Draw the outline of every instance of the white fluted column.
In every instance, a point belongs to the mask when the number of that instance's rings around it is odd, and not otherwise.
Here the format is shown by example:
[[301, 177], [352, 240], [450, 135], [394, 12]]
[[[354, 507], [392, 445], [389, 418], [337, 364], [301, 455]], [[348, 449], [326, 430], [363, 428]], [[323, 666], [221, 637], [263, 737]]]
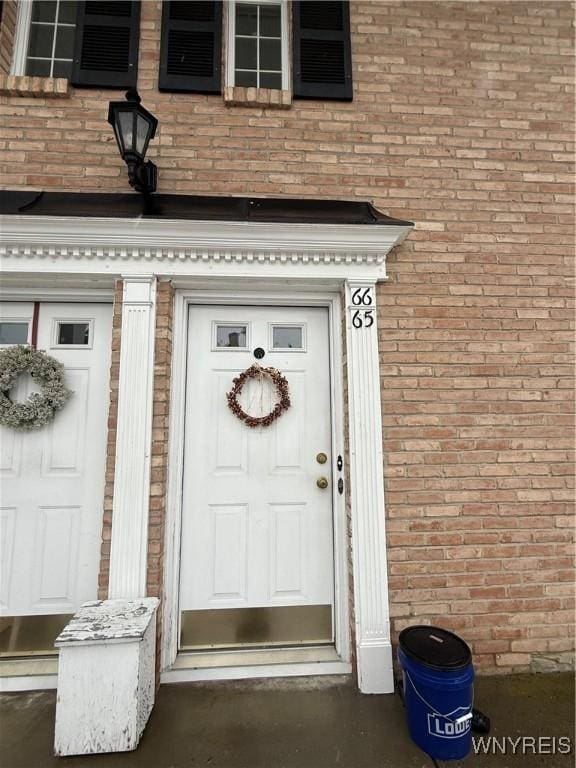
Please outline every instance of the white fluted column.
[[348, 280], [346, 286], [346, 308], [350, 473], [350, 499], [351, 503], [356, 642], [359, 689], [365, 693], [388, 693], [394, 690], [389, 616], [383, 470], [382, 429], [375, 282]]
[[133, 275], [124, 278], [119, 376], [118, 411], [110, 561], [109, 598], [136, 598], [146, 596], [146, 575], [149, 505], [154, 355], [156, 279], [153, 275]]

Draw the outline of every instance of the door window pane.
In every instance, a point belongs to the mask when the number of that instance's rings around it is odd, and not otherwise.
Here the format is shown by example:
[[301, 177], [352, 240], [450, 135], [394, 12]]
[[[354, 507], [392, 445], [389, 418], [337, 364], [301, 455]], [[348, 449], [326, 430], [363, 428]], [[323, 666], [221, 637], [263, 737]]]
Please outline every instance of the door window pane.
[[303, 338], [302, 340], [303, 330], [301, 326], [274, 326], [272, 335], [273, 339], [273, 349], [303, 349]]
[[247, 336], [246, 331], [247, 330], [245, 325], [217, 325], [217, 333], [216, 344], [218, 348], [246, 348], [247, 344], [246, 340]]
[[6, 321], [2, 321], [0, 324], [0, 344], [4, 345], [19, 344], [26, 344], [28, 339], [28, 322]]
[[73, 322], [69, 323], [63, 322], [59, 322], [58, 327], [57, 345], [88, 345], [90, 333], [90, 322]]

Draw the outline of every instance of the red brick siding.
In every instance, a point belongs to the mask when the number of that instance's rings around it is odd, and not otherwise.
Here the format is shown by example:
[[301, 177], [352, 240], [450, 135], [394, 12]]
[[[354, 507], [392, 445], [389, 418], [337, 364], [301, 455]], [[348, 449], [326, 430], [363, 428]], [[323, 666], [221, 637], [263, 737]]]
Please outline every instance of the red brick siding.
[[151, 460], [151, 481], [148, 538], [147, 595], [161, 600], [157, 615], [157, 680], [159, 680], [162, 617], [164, 592], [163, 588], [164, 542], [168, 461], [168, 441], [172, 339], [173, 289], [170, 282], [163, 281], [157, 284], [156, 324], [156, 341], [154, 365], [154, 382]]
[[15, 0], [4, 0], [2, 7], [2, 14], [0, 30], [0, 74], [9, 74], [11, 65], [14, 39], [16, 23], [17, 7]]
[[113, 502], [117, 420], [118, 408], [118, 392], [123, 296], [123, 280], [117, 280], [115, 285], [112, 332], [112, 342], [110, 380], [110, 402], [108, 420], [108, 429], [105, 490], [100, 568], [98, 583], [99, 587], [99, 599], [106, 599], [108, 595], [111, 532], [112, 526], [112, 510]]

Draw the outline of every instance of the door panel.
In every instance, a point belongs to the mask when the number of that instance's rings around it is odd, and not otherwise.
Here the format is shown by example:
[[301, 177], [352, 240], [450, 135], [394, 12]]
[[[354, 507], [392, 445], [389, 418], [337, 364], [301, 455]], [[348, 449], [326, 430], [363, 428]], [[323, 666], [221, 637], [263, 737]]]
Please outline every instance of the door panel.
[[[330, 461], [321, 466], [316, 460], [318, 452], [331, 453], [328, 312], [320, 308], [202, 307], [190, 308], [187, 370], [182, 532], [180, 605], [190, 628], [194, 611], [225, 610], [228, 617], [243, 616], [241, 609], [275, 609], [292, 606], [322, 607], [332, 613], [334, 586]], [[226, 398], [236, 376], [254, 363], [277, 368], [288, 380], [292, 406], [268, 427], [249, 428], [229, 410]], [[245, 385], [240, 399], [243, 409], [254, 415], [265, 415], [277, 401], [273, 387], [252, 379]], [[326, 476], [330, 484], [323, 491], [315, 483], [320, 476]], [[302, 638], [319, 635], [317, 628], [308, 633], [305, 628], [295, 634]], [[253, 352], [260, 347], [265, 356], [257, 361]], [[281, 620], [272, 634], [279, 643]], [[243, 645], [241, 627], [237, 627], [237, 643]], [[250, 631], [250, 637], [266, 636], [266, 632]], [[325, 633], [325, 618], [320, 623]]]
[[[37, 346], [61, 361], [65, 367], [66, 384], [74, 393], [47, 427], [27, 432], [18, 432], [0, 427], [0, 442], [2, 446], [2, 519], [3, 577], [0, 591], [3, 617], [74, 612], [85, 600], [96, 599], [102, 523], [108, 409], [112, 305], [40, 303]], [[32, 319], [32, 304], [5, 302], [0, 307], [0, 321], [17, 316]], [[24, 377], [10, 395], [22, 400], [32, 388], [30, 377]], [[12, 624], [9, 619], [2, 619], [2, 638]]]

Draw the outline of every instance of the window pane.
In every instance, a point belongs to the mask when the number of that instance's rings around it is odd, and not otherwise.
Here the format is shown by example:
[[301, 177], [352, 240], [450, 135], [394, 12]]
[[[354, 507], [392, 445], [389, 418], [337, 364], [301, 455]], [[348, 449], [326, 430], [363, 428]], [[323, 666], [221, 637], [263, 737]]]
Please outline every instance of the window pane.
[[41, 60], [28, 59], [26, 67], [26, 74], [30, 76], [50, 77], [50, 73], [51, 61]]
[[73, 53], [75, 29], [72, 27], [58, 27], [57, 31], [55, 55], [58, 58], [72, 58]]
[[35, 0], [33, 4], [32, 15], [32, 21], [54, 22], [56, 17], [56, 10], [57, 2], [50, 0]]
[[77, 323], [58, 323], [58, 338], [57, 343], [60, 345], [88, 345], [89, 341], [89, 336], [90, 324], [87, 322], [81, 322]]
[[246, 348], [246, 325], [217, 325], [217, 347], [227, 348], [235, 347]]
[[75, 24], [76, 20], [77, 7], [77, 3], [70, 0], [61, 0], [59, 6], [58, 22], [63, 23], [68, 23]]
[[273, 349], [302, 349], [302, 327], [289, 327], [275, 326], [273, 329]]
[[281, 40], [274, 40], [260, 39], [260, 70], [281, 70]]
[[235, 85], [242, 87], [257, 87], [258, 84], [257, 79], [257, 73], [253, 72], [239, 71], [237, 70], [235, 74]]
[[72, 61], [55, 61], [53, 69], [53, 77], [58, 77], [69, 78], [71, 75], [72, 65]]
[[26, 344], [28, 336], [28, 322], [18, 322], [2, 321], [0, 324], [0, 344]]
[[236, 38], [235, 67], [239, 69], [256, 69], [257, 65], [257, 43], [256, 39]]
[[246, 35], [255, 36], [257, 32], [257, 5], [239, 4], [236, 7], [236, 35]]
[[280, 90], [282, 87], [282, 80], [281, 73], [260, 73], [260, 88], [276, 89]]
[[277, 37], [281, 37], [281, 16], [280, 5], [274, 6], [260, 6], [260, 36]]
[[55, 27], [51, 25], [44, 25], [32, 24], [30, 28], [30, 33], [28, 55], [35, 57], [43, 57], [50, 58], [52, 55], [52, 50]]

